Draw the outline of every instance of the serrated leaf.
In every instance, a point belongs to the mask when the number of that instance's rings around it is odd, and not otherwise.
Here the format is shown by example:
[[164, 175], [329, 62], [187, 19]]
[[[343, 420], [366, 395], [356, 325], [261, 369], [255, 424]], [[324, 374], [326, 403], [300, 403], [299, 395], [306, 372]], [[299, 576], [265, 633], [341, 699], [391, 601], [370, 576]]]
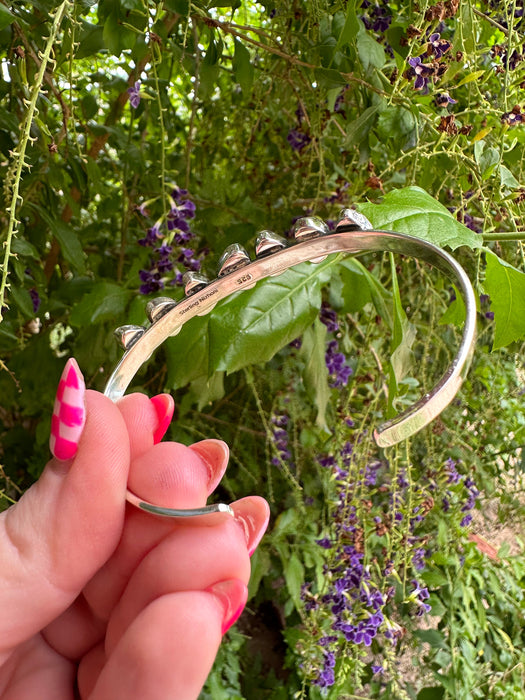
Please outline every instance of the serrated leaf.
[[485, 288], [491, 299], [491, 309], [494, 313], [495, 323], [495, 329], [493, 349], [501, 348], [525, 337], [525, 274], [516, 269], [488, 250], [486, 253], [487, 267], [485, 282]]
[[334, 255], [321, 264], [303, 263], [270, 280], [265, 280], [252, 289], [229, 299], [227, 303], [218, 307], [210, 319], [209, 330], [210, 343], [209, 372], [220, 370], [232, 372], [250, 364], [264, 362], [272, 358], [277, 351], [302, 334], [315, 318], [321, 305], [321, 284], [327, 281], [330, 275], [329, 269], [334, 263]]
[[482, 238], [455, 218], [448, 209], [421, 188], [413, 186], [392, 191], [387, 194], [380, 205], [367, 203], [359, 205], [359, 210], [371, 220], [375, 228], [400, 232], [423, 239], [441, 247], [449, 247], [453, 250], [463, 245], [473, 249], [482, 247]]

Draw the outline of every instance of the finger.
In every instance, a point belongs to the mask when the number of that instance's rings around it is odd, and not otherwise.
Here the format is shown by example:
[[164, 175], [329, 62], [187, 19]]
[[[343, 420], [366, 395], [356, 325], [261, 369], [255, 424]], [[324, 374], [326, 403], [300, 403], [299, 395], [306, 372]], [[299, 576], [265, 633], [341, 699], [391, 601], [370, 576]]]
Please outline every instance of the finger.
[[[238, 617], [246, 602], [247, 590], [245, 585], [238, 581], [229, 581], [209, 592], [186, 592], [167, 595], [152, 602], [132, 624], [105, 665], [90, 696], [91, 700], [164, 700], [168, 697], [175, 697], [179, 700], [196, 700], [212, 666], [223, 633]], [[81, 696], [86, 698], [81, 687]]]
[[136, 458], [161, 441], [171, 421], [174, 410], [174, 400], [169, 394], [163, 394], [149, 398], [143, 394], [135, 393], [126, 396], [119, 400], [117, 404], [126, 424], [129, 434], [131, 459]]
[[[248, 583], [250, 574], [250, 566], [247, 543], [244, 528], [232, 518], [213, 527], [185, 526], [176, 530], [147, 554], [135, 571], [114, 610], [109, 621], [106, 636], [106, 650], [109, 655], [128, 627], [144, 608], [155, 599], [170, 593], [192, 590], [204, 590], [215, 582], [232, 578]], [[256, 508], [259, 500], [265, 504], [263, 499], [254, 499]]]
[[[225, 444], [217, 440], [199, 442], [190, 448], [177, 443], [159, 443], [132, 462], [129, 488], [146, 500], [176, 508], [186, 508], [204, 505], [211, 489], [224, 472], [229, 452]], [[107, 619], [128, 582], [130, 576], [142, 559], [159, 541], [179, 527], [176, 521], [151, 515], [129, 507], [126, 517], [126, 524], [118, 547], [113, 556], [88, 585], [84, 593], [95, 614], [102, 619]]]
[[129, 464], [129, 442], [126, 427], [119, 410], [110, 400], [97, 392], [83, 392], [86, 421], [78, 441], [76, 457], [63, 461], [53, 458], [37, 483], [25, 493], [18, 503], [0, 516], [0, 554], [3, 580], [0, 592], [0, 606], [3, 611], [0, 633], [0, 650], [11, 648], [35, 633], [70, 605], [85, 584], [108, 558], [117, 545], [123, 526], [125, 493]]

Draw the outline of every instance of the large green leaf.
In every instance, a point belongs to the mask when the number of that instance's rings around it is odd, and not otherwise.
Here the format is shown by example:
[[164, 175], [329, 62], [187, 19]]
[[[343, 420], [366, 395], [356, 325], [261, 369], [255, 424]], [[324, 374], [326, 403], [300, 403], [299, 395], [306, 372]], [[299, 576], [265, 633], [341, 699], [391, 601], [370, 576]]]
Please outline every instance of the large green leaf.
[[491, 309], [494, 313], [495, 323], [495, 332], [493, 348], [497, 349], [525, 337], [525, 274], [516, 269], [488, 250], [486, 254], [487, 266], [485, 289], [491, 298]]
[[366, 203], [359, 206], [360, 211], [368, 217], [376, 228], [404, 233], [423, 239], [441, 247], [449, 246], [453, 250], [464, 245], [473, 249], [481, 247], [483, 243], [482, 237], [474, 232], [458, 221], [448, 209], [432, 197], [424, 190], [415, 186], [392, 191], [387, 194], [380, 205]]
[[165, 343], [168, 368], [168, 383], [174, 388], [184, 386], [189, 382], [201, 377], [211, 377], [215, 371], [233, 372], [249, 365], [268, 361], [284, 346], [302, 334], [317, 316], [321, 303], [321, 287], [330, 277], [331, 269], [338, 258], [332, 256], [320, 264], [304, 263], [288, 270], [280, 276], [262, 281], [255, 288], [229, 297], [219, 304], [210, 315], [195, 318], [185, 324], [179, 334]]
[[277, 351], [296, 338], [311, 324], [318, 313], [321, 303], [321, 284], [329, 279], [330, 273], [329, 269], [336, 261], [332, 256], [321, 264], [304, 263], [291, 268], [278, 277], [267, 280], [250, 290], [234, 296], [228, 303], [217, 309], [210, 319], [210, 348], [209, 371], [222, 370], [232, 372], [250, 364], [268, 361]]

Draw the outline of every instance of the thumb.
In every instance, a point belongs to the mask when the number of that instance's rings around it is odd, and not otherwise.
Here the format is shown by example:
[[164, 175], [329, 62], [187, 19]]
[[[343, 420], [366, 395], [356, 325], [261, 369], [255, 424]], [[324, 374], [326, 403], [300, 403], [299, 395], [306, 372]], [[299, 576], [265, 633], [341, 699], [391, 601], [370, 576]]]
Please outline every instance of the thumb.
[[85, 584], [108, 558], [118, 543], [124, 520], [125, 494], [129, 465], [129, 436], [122, 414], [113, 402], [98, 392], [85, 391], [83, 379], [75, 360], [69, 360], [61, 378], [54, 412], [50, 445], [55, 457], [47, 465], [39, 481], [30, 488], [14, 506], [0, 515], [0, 560], [2, 564], [0, 584], [0, 653], [8, 651], [40, 630], [71, 604]]

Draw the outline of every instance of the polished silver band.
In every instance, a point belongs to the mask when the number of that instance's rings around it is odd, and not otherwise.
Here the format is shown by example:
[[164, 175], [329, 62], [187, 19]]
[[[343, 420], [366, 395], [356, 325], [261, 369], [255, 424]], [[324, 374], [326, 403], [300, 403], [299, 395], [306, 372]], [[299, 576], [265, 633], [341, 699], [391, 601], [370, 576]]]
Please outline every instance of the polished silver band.
[[[459, 349], [451, 364], [436, 385], [411, 407], [392, 419], [380, 425], [374, 432], [375, 441], [381, 447], [391, 446], [415, 434], [437, 417], [456, 395], [468, 370], [474, 347], [476, 320], [476, 304], [473, 289], [465, 272], [452, 256], [433, 244], [401, 233], [370, 230], [367, 220], [351, 210], [346, 209], [334, 234], [330, 233], [323, 222], [312, 217], [300, 220], [295, 230], [296, 242], [291, 245], [270, 232], [258, 239], [258, 258], [251, 261], [241, 246], [232, 246], [223, 257], [218, 278], [210, 282], [198, 275], [189, 276], [186, 286], [186, 298], [178, 303], [167, 297], [148, 303], [148, 313], [152, 322], [149, 327], [125, 326], [118, 331], [127, 350], [106, 384], [105, 394], [113, 400], [119, 399], [124, 393], [138, 370], [168, 337], [176, 335], [191, 318], [209, 313], [219, 301], [234, 293], [251, 288], [260, 280], [280, 274], [291, 267], [306, 261], [319, 262], [331, 254], [344, 253], [352, 256], [375, 251], [397, 253], [423, 260], [441, 271], [454, 282], [464, 302], [466, 317]], [[126, 500], [145, 511], [163, 516], [181, 518], [226, 515], [231, 514], [231, 509], [225, 504], [207, 506], [189, 511], [165, 508], [149, 503], [129, 492]]]

